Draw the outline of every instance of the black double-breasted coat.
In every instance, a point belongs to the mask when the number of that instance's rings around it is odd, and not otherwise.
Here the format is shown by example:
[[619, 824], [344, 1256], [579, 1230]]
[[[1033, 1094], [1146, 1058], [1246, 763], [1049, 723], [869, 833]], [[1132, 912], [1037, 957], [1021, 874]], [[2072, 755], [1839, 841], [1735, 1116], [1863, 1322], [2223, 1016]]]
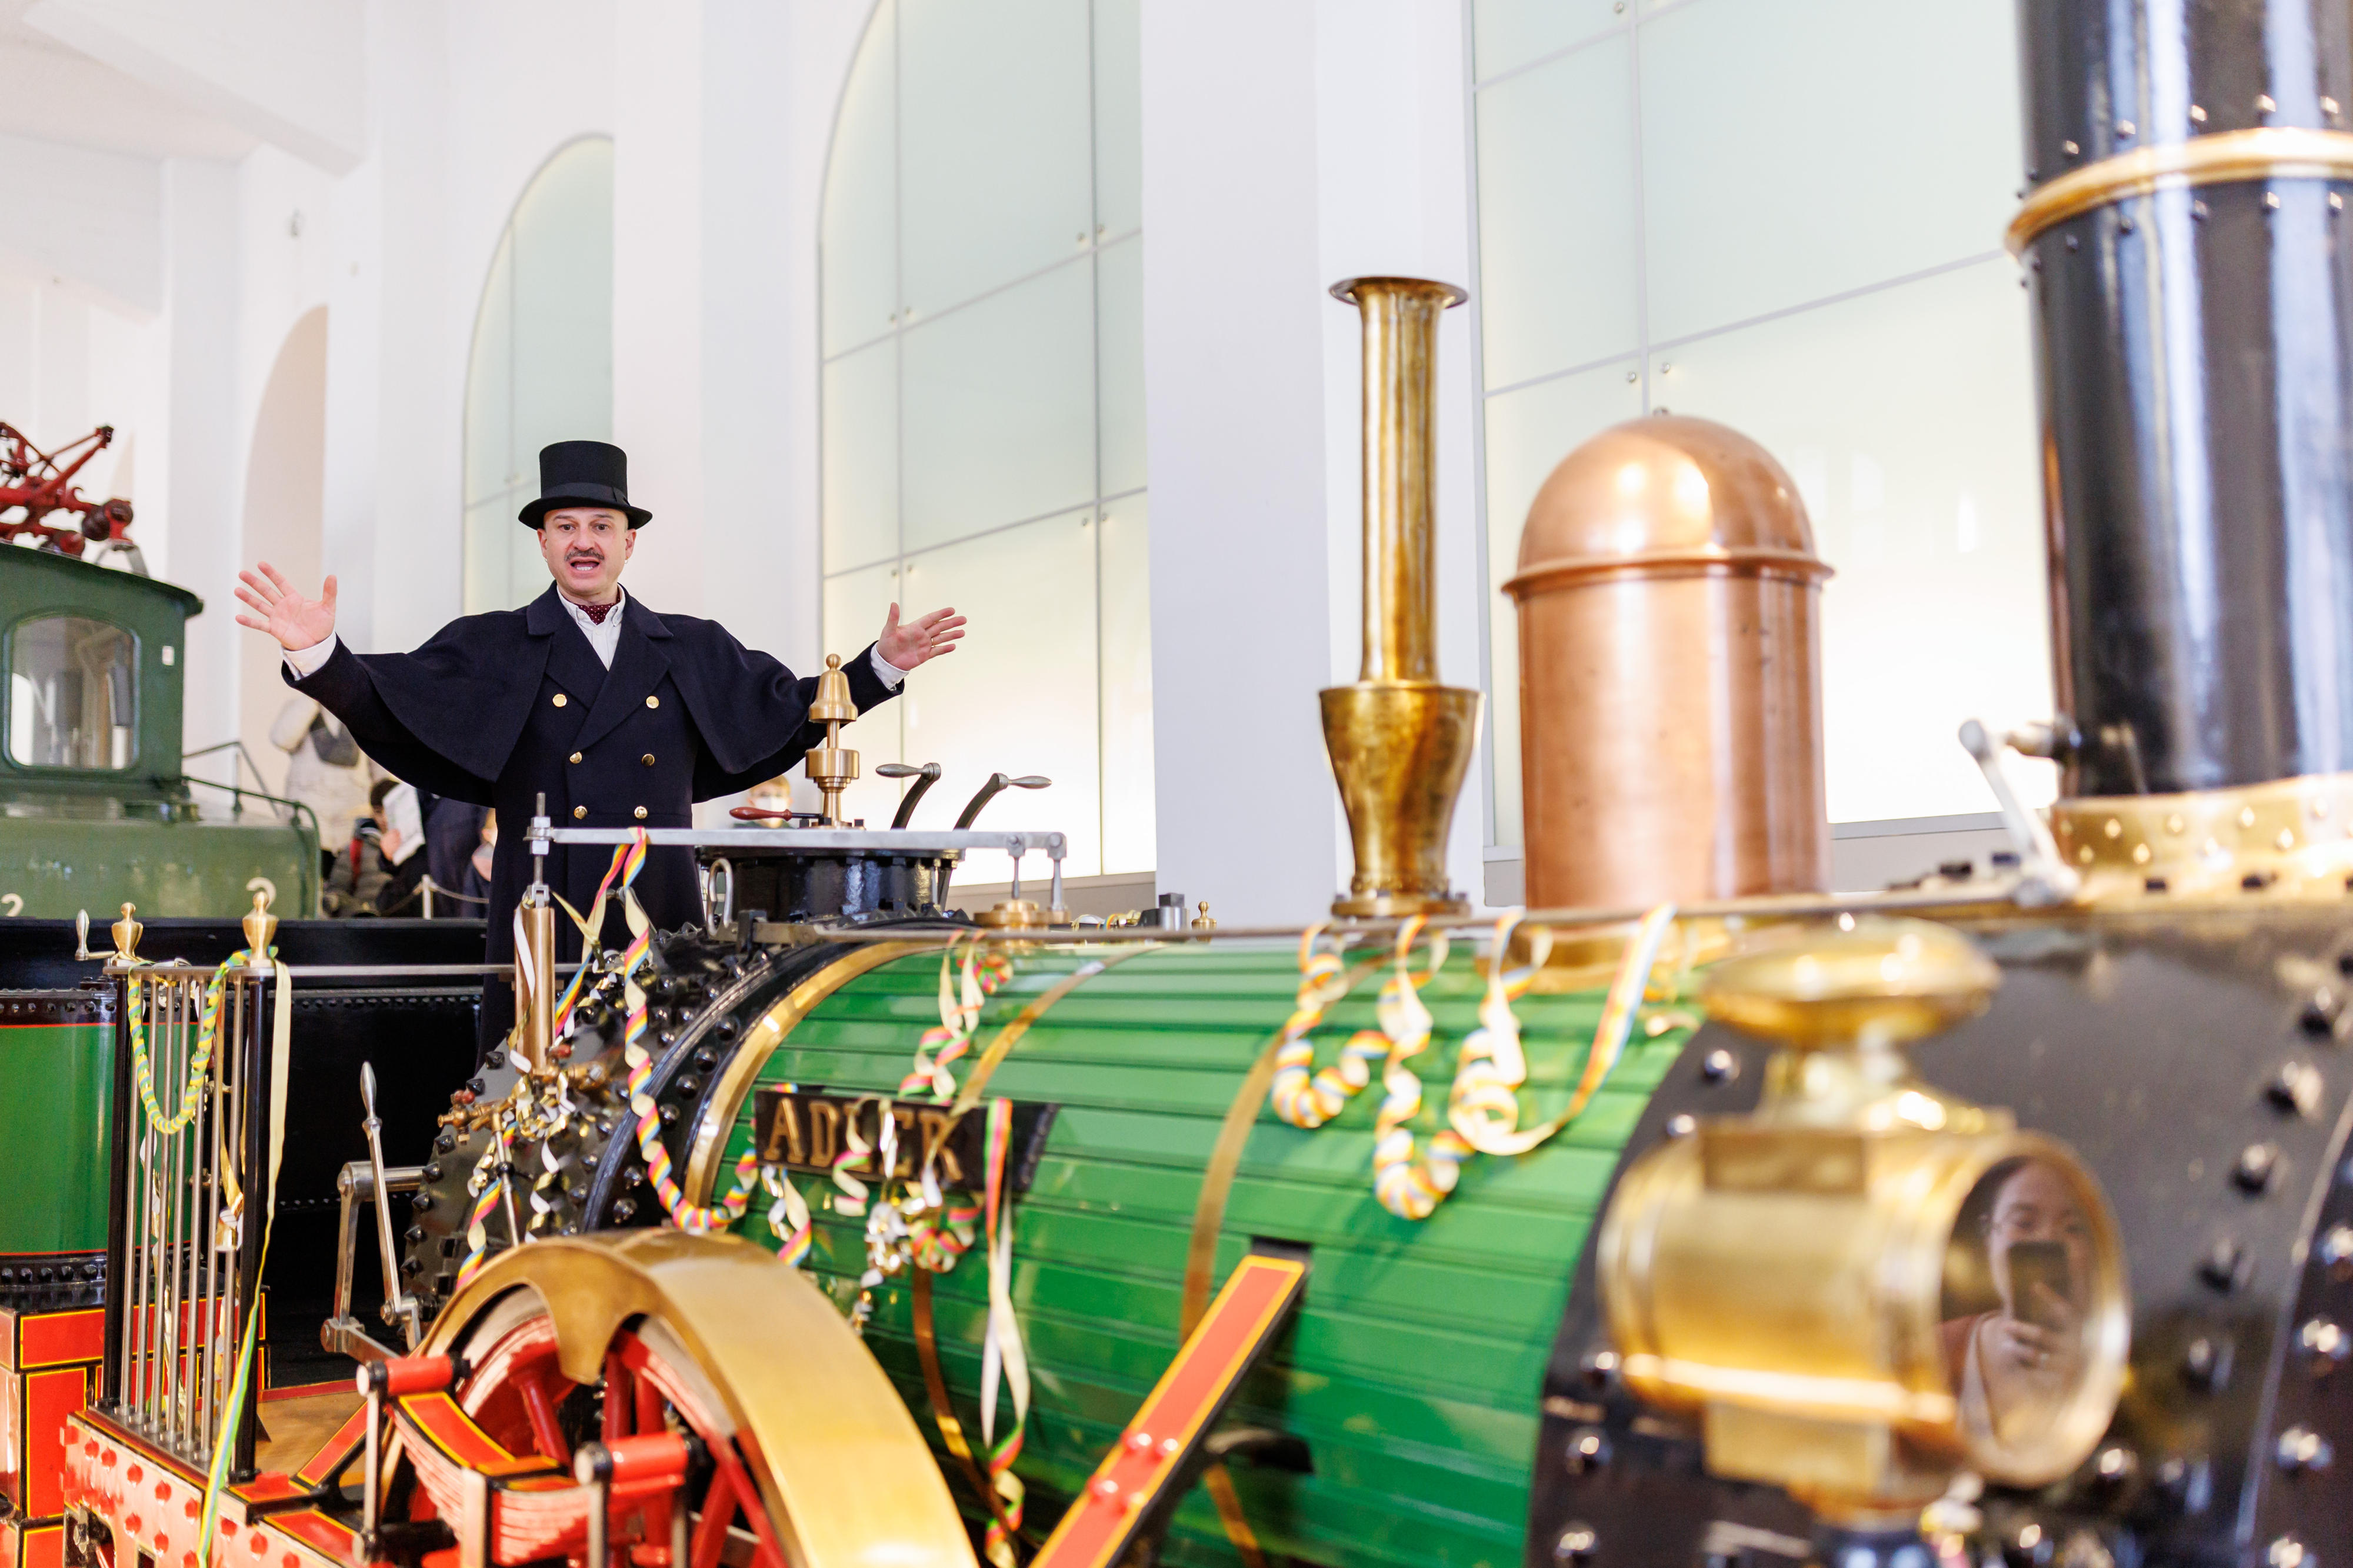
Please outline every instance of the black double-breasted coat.
[[[488, 962], [512, 960], [513, 912], [532, 875], [525, 831], [542, 793], [555, 825], [610, 828], [691, 826], [692, 803], [737, 791], [788, 770], [825, 732], [806, 719], [817, 678], [798, 678], [773, 657], [748, 649], [713, 621], [657, 614], [634, 595], [626, 600], [613, 664], [607, 669], [553, 587], [523, 609], [460, 617], [411, 654], [355, 655], [341, 646], [311, 677], [287, 679], [341, 718], [364, 750], [387, 770], [425, 790], [494, 807], [499, 825], [488, 917]], [[692, 851], [655, 847], [634, 886], [655, 925], [673, 928], [701, 918]], [[546, 863], [548, 885], [585, 915], [612, 858], [605, 846], [556, 847]], [[862, 713], [892, 695], [873, 670], [870, 649], [846, 663], [853, 700]], [[512, 1022], [512, 989], [501, 981], [484, 988], [483, 1039], [494, 1043]], [[558, 911], [559, 958], [578, 956], [578, 933]], [[615, 946], [627, 940], [617, 903], [608, 912], [603, 942]]]

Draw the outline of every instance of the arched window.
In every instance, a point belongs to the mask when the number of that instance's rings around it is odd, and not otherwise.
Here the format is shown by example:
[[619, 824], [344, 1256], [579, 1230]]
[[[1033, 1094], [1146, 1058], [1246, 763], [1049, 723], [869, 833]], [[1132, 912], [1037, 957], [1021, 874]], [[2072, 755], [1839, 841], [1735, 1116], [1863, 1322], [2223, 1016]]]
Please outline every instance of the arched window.
[[[1974, 712], [2000, 723], [2047, 714], [2051, 701], [2032, 379], [2025, 296], [2001, 241], [2022, 172], [2011, 0], [1892, 5], [1878, 0], [1478, 0], [1473, 38], [1486, 539], [1492, 584], [1510, 578], [1529, 503], [1555, 463], [1603, 427], [1657, 410], [1716, 419], [1765, 444], [1797, 481], [1832, 578], [1822, 595], [1822, 667], [1830, 815], [1835, 822], [1987, 813], [1993, 805], [1954, 732]], [[1490, 607], [1495, 842], [1520, 843], [1517, 652], [1512, 604], [1498, 594]]]
[[608, 137], [588, 137], [567, 143], [541, 166], [519, 199], [496, 247], [478, 310], [470, 359], [464, 419], [464, 607], [468, 613], [519, 606], [544, 590], [548, 580], [532, 533], [516, 521], [516, 512], [538, 489], [537, 452], [551, 441], [573, 438], [610, 439], [612, 421], [613, 146]]
[[[973, 636], [858, 732], [870, 762], [850, 806], [872, 823], [889, 818], [898, 786], [872, 776], [873, 761], [940, 762], [945, 775], [922, 826], [933, 826], [993, 771], [1050, 775], [1053, 788], [991, 808], [1005, 826], [1060, 826], [1071, 835], [1070, 875], [1148, 870], [1155, 865], [1141, 327], [1142, 254], [1136, 0], [1013, 0], [981, 7], [949, 0], [879, 0], [852, 67], [836, 123], [821, 217], [824, 636], [828, 649], [849, 655], [866, 644], [894, 599], [912, 614], [950, 603], [974, 619]], [[1002, 877], [1000, 858], [965, 869], [966, 885]]]

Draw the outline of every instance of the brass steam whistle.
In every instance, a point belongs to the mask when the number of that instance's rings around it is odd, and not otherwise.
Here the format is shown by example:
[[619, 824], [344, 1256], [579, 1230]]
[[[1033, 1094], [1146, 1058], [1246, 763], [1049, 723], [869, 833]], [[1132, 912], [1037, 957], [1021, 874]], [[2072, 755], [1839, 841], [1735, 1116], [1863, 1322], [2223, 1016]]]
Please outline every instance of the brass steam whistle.
[[1952, 1097], [1915, 1078], [1901, 1047], [1983, 1011], [2000, 973], [1959, 932], [1925, 921], [1870, 920], [1793, 930], [1710, 971], [1701, 995], [1713, 1020], [1777, 1043], [1756, 1112], [1714, 1119], [1642, 1155], [1621, 1179], [1604, 1219], [1597, 1259], [1605, 1315], [1628, 1388], [1653, 1405], [1697, 1414], [1711, 1473], [1780, 1486], [1830, 1523], [1868, 1529], [1905, 1528], [1963, 1472], [2036, 1488], [2068, 1475], [2093, 1449], [2110, 1422], [2123, 1385], [2129, 1301], [2118, 1232], [2095, 1178], [2062, 1144], [2016, 1127], [2010, 1112]]
[[[528, 841], [533, 861], [533, 879], [526, 889], [517, 910], [517, 949], [514, 955], [516, 1024], [511, 1041], [517, 1068], [526, 1074], [540, 1072], [551, 1066], [554, 1047], [555, 962], [554, 907], [552, 892], [544, 879], [544, 859], [550, 845], [544, 795], [539, 795]], [[584, 963], [594, 955], [584, 952]]]
[[1432, 477], [1434, 434], [1431, 394], [1438, 316], [1468, 297], [1453, 285], [1409, 278], [1359, 278], [1333, 285], [1332, 295], [1360, 309], [1363, 320], [1364, 504], [1363, 656], [1359, 681], [1320, 692], [1325, 742], [1350, 825], [1356, 867], [1348, 893], [1331, 906], [1338, 917], [1372, 917], [1466, 912], [1468, 900], [1449, 887], [1445, 853], [1453, 811], [1476, 742], [1481, 693], [1440, 685], [1435, 654]]
[[860, 777], [860, 753], [839, 746], [840, 726], [859, 717], [839, 655], [828, 655], [808, 712], [808, 721], [828, 725], [826, 745], [811, 749], [806, 755], [805, 774], [823, 794], [821, 811], [824, 826], [841, 827], [841, 796], [848, 784]]

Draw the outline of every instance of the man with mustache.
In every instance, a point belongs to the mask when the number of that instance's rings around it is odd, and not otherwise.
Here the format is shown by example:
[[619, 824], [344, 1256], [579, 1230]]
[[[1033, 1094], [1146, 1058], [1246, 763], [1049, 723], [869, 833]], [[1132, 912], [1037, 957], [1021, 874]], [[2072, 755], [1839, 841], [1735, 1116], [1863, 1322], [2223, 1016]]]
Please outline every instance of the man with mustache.
[[[493, 807], [500, 823], [488, 913], [489, 962], [512, 962], [513, 912], [530, 876], [525, 825], [542, 795], [557, 825], [607, 828], [691, 826], [691, 803], [734, 792], [790, 769], [825, 733], [806, 718], [817, 687], [705, 619], [658, 613], [621, 590], [618, 580], [651, 513], [628, 502], [625, 453], [601, 441], [565, 441], [541, 451], [542, 493], [518, 517], [536, 532], [554, 585], [526, 607], [459, 618], [411, 654], [353, 655], [334, 635], [336, 580], [328, 576], [318, 599], [307, 598], [266, 562], [242, 574], [240, 624], [270, 634], [284, 650], [286, 680], [341, 718], [363, 748], [391, 772], [426, 791]], [[891, 697], [908, 670], [953, 650], [965, 623], [949, 608], [903, 625], [893, 604], [877, 642], [843, 665], [857, 708], [865, 712]], [[653, 848], [634, 887], [655, 926], [675, 929], [701, 917], [691, 850]], [[557, 846], [545, 868], [551, 889], [586, 914], [612, 857], [605, 847]], [[480, 1039], [486, 1052], [512, 1026], [512, 991], [501, 981], [485, 986]], [[578, 932], [558, 920], [559, 960], [579, 956]], [[627, 933], [616, 908], [603, 928], [604, 945], [623, 945]]]

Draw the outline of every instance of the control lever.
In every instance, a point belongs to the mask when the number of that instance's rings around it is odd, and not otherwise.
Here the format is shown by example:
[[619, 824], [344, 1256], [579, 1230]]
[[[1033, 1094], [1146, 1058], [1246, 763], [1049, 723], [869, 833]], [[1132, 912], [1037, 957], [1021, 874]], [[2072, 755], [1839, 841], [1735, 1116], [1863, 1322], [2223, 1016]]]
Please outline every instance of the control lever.
[[783, 822], [787, 826], [796, 821], [820, 823], [825, 820], [822, 814], [764, 808], [748, 805], [740, 805], [730, 809], [730, 816], [735, 819], [753, 822], [768, 821]]
[[900, 763], [880, 764], [875, 771], [878, 776], [892, 779], [913, 777], [920, 780], [902, 799], [891, 825], [893, 830], [907, 828], [918, 803], [942, 774], [941, 765], [936, 763], [928, 763], [918, 767]]
[[1980, 722], [1971, 718], [1961, 725], [1957, 737], [1983, 773], [2020, 860], [2020, 879], [2013, 898], [2021, 905], [2032, 907], [2061, 903], [2073, 895], [2082, 885], [2078, 873], [2061, 860], [2055, 843], [2044, 820], [2024, 809], [2006, 777], [1996, 743]]
[[956, 831], [969, 828], [986, 805], [998, 794], [1008, 787], [1036, 790], [1050, 787], [1051, 780], [1039, 774], [1012, 777], [1001, 773], [990, 774], [988, 780], [966, 805], [955, 825]]
[[375, 1108], [375, 1082], [371, 1063], [363, 1061], [361, 1082], [366, 1114], [363, 1125], [369, 1147], [369, 1167], [376, 1200], [375, 1204], [384, 1280], [384, 1313], [386, 1323], [397, 1323], [403, 1330], [407, 1349], [414, 1352], [421, 1333], [419, 1303], [401, 1288], [395, 1250], [389, 1198], [390, 1189], [380, 1142], [381, 1121]]

